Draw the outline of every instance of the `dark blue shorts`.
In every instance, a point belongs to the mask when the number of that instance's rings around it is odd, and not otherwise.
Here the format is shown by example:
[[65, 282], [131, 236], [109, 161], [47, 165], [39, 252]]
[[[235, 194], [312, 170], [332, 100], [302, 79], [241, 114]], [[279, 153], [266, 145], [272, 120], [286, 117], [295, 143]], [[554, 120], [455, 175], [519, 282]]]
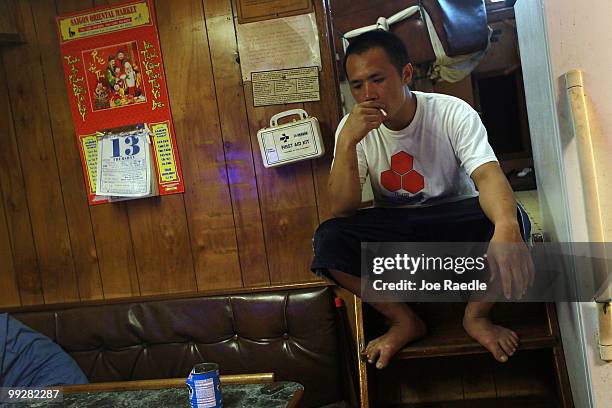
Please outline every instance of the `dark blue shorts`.
[[[321, 224], [317, 230], [313, 239], [314, 258], [310, 269], [317, 274], [329, 277], [327, 270], [332, 269], [360, 277], [361, 242], [489, 242], [493, 234], [494, 227], [481, 208], [477, 197], [428, 207], [404, 208], [372, 208], [360, 210], [353, 216], [330, 219]], [[530, 229], [528, 218], [522, 208], [517, 207], [517, 216], [523, 237], [529, 237]]]

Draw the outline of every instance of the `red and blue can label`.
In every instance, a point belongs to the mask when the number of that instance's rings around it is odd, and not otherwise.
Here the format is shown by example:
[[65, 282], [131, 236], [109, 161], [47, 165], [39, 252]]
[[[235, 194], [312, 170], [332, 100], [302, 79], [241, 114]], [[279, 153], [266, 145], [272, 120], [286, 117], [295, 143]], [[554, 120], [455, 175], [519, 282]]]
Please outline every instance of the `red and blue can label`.
[[202, 363], [195, 365], [186, 381], [187, 386], [189, 389], [189, 397], [192, 408], [223, 408], [223, 405], [219, 375], [218, 364], [214, 363]]

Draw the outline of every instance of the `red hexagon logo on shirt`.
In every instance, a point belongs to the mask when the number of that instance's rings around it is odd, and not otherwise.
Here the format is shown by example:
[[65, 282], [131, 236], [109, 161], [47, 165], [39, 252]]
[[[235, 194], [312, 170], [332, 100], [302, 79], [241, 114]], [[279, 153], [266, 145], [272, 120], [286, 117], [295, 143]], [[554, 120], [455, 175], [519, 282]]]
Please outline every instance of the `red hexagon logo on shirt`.
[[401, 151], [391, 156], [391, 169], [396, 173], [402, 175], [408, 172], [413, 169], [413, 156], [403, 151]]
[[400, 189], [402, 185], [401, 176], [392, 170], [387, 170], [382, 172], [380, 178], [381, 183], [387, 190], [392, 191], [396, 191]]
[[415, 194], [420, 191], [424, 188], [424, 177], [418, 172], [413, 170], [402, 176], [402, 188], [410, 193]]
[[382, 172], [380, 176], [380, 180], [383, 187], [390, 191], [394, 192], [400, 189], [400, 188], [413, 194], [415, 194], [424, 189], [424, 177], [417, 171], [413, 167], [413, 156], [403, 151], [401, 151], [391, 156], [391, 169]]

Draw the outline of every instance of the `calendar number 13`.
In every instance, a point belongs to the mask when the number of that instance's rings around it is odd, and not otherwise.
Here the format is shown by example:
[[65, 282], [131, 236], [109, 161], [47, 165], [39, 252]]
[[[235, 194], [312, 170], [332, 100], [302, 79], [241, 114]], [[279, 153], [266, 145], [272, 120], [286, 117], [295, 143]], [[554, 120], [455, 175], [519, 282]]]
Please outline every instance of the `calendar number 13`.
[[[123, 144], [128, 147], [124, 150], [124, 154], [128, 156], [132, 156], [138, 154], [140, 150], [139, 141], [139, 137], [132, 136], [128, 136], [123, 139]], [[120, 138], [112, 139], [113, 154], [112, 157], [116, 158], [121, 156]]]

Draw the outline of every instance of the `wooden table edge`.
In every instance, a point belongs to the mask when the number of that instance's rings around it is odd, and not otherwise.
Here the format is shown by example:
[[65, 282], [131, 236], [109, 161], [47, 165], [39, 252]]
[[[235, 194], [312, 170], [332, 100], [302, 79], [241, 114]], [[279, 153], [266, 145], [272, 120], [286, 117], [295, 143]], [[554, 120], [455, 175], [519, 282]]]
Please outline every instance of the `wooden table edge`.
[[296, 390], [292, 398], [287, 405], [287, 408], [301, 408], [302, 406], [302, 400], [304, 392], [303, 388]]
[[[104, 382], [74, 385], [66, 385], [60, 387], [65, 394], [81, 392], [103, 392], [108, 391], [131, 390], [157, 389], [186, 387], [186, 378], [167, 378], [165, 379], [160, 379], [127, 381]], [[258, 373], [254, 374], [220, 375], [220, 380], [222, 385], [233, 384], [248, 384], [269, 383], [275, 381], [274, 373]]]

